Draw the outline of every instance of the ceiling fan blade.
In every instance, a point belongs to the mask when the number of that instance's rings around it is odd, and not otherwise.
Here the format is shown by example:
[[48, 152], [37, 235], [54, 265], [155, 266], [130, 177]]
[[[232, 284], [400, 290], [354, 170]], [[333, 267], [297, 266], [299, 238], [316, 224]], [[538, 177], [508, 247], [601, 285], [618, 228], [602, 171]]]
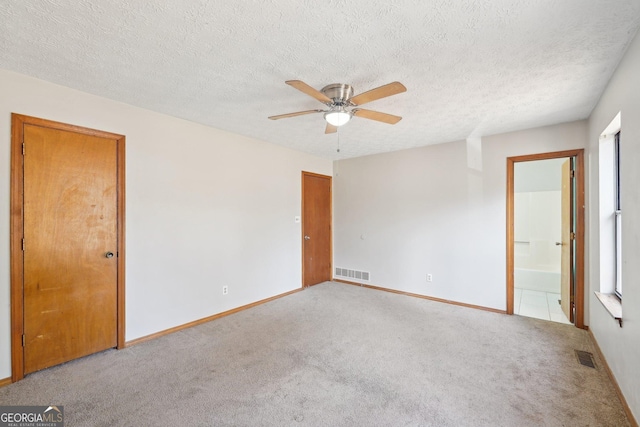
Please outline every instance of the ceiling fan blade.
[[376, 111], [364, 109], [354, 109], [352, 111], [355, 116], [377, 121], [386, 123], [391, 124], [395, 124], [400, 121], [402, 117]]
[[325, 131], [325, 134], [336, 133], [338, 130], [339, 129], [335, 126], [328, 123], [327, 123]]
[[287, 84], [312, 97], [323, 103], [331, 103], [332, 101], [331, 99], [321, 92], [317, 90], [305, 83], [299, 80], [290, 80], [285, 82]]
[[407, 90], [405, 86], [399, 82], [396, 81], [379, 87], [360, 94], [350, 99], [351, 104], [356, 105], [361, 105], [379, 99], [401, 93]]
[[294, 117], [309, 114], [321, 112], [323, 112], [323, 110], [308, 110], [304, 111], [301, 111], [297, 112], [278, 115], [272, 116], [267, 117], [272, 120], [276, 120], [284, 118]]

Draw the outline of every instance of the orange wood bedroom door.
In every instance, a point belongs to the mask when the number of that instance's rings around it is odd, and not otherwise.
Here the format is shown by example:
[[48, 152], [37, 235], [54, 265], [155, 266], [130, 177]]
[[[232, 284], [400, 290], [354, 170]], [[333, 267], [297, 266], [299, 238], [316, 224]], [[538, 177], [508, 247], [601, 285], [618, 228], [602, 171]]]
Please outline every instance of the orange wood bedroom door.
[[561, 207], [561, 242], [557, 242], [561, 244], [561, 308], [565, 315], [572, 323], [574, 322], [573, 303], [573, 289], [571, 251], [572, 244], [571, 231], [572, 195], [571, 184], [571, 160], [567, 159], [562, 165]]
[[24, 123], [22, 128], [23, 136], [23, 292], [22, 296], [23, 320], [23, 375], [84, 356], [118, 346], [118, 314], [119, 310], [118, 287], [119, 238], [118, 179], [118, 139], [34, 124]]
[[304, 172], [302, 176], [302, 186], [303, 216], [302, 220], [303, 238], [302, 244], [303, 248], [303, 286], [310, 286], [332, 279], [332, 197], [331, 193], [332, 177]]

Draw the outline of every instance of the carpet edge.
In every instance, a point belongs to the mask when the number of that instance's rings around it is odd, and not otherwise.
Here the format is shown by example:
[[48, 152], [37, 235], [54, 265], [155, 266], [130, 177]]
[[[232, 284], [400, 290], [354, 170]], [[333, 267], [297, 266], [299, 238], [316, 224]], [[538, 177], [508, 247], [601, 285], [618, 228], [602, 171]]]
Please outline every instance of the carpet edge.
[[176, 332], [196, 326], [242, 311], [298, 292], [302, 291], [305, 288], [299, 288], [261, 300], [241, 306], [219, 313], [167, 329], [148, 335], [137, 338], [126, 342], [124, 347], [126, 348]]
[[640, 427], [632, 412], [612, 371], [609, 366], [607, 361], [603, 354], [599, 345], [591, 329], [589, 329], [588, 332], [598, 357], [602, 363], [607, 374], [614, 387], [615, 392], [617, 395], [621, 403], [625, 413], [631, 426], [632, 427]]
[[403, 295], [443, 303], [475, 309], [501, 314], [506, 314], [506, 310], [501, 310], [493, 308], [482, 306], [465, 303], [418, 294], [382, 287], [354, 282], [338, 279], [333, 279], [332, 281], [345, 284], [364, 287], [371, 289]]

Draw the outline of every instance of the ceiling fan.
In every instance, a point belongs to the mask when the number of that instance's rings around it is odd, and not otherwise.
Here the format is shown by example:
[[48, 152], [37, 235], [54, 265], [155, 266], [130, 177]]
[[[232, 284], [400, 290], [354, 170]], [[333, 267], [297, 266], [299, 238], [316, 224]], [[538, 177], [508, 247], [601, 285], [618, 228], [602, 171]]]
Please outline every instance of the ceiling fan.
[[274, 120], [316, 113], [324, 113], [324, 118], [327, 123], [325, 134], [337, 132], [337, 128], [347, 123], [354, 116], [391, 124], [397, 123], [402, 117], [366, 109], [353, 108], [375, 100], [398, 94], [406, 91], [406, 87], [399, 82], [393, 82], [354, 96], [354, 88], [347, 84], [331, 84], [326, 86], [319, 91], [299, 80], [290, 80], [285, 83], [325, 104], [329, 108], [325, 110], [318, 109], [302, 111], [267, 117]]

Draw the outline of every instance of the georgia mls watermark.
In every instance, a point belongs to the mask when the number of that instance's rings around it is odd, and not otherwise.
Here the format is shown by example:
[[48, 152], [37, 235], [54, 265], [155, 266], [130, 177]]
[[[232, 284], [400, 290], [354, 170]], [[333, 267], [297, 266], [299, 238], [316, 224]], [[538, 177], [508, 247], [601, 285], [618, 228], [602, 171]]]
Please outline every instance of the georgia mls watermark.
[[0, 427], [64, 427], [64, 413], [63, 406], [0, 406]]

